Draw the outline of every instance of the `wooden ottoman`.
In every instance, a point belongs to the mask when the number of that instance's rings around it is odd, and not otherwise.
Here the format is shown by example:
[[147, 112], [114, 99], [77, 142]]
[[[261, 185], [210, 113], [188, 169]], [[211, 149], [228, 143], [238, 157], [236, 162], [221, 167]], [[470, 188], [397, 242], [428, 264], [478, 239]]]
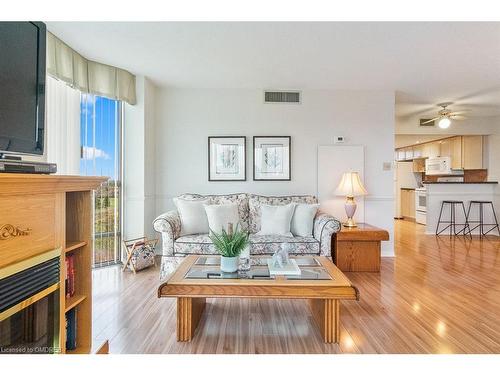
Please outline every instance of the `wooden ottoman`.
[[332, 260], [341, 271], [350, 272], [380, 272], [381, 242], [389, 240], [389, 233], [385, 230], [363, 223], [358, 223], [358, 226], [351, 228], [342, 226], [341, 230], [332, 237]]

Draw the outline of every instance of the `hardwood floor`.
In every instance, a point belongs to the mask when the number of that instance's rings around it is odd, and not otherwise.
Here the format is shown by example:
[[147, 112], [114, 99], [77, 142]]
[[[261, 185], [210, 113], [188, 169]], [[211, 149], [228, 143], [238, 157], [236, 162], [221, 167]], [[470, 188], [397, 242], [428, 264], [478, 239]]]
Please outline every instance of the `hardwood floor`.
[[176, 341], [176, 299], [160, 299], [156, 297], [159, 269], [150, 269], [134, 275], [130, 272], [122, 273], [118, 266], [95, 270], [93, 275], [94, 289], [94, 340], [109, 338], [110, 353], [500, 353], [500, 238], [491, 236], [486, 239], [440, 236], [426, 236], [423, 232], [424, 227], [411, 222], [396, 221], [395, 246], [396, 258], [382, 258], [381, 273], [345, 273], [360, 290], [361, 301], [341, 301], [341, 327], [339, 344], [324, 344], [306, 301], [274, 300], [207, 299], [207, 305], [192, 342], [180, 343]]

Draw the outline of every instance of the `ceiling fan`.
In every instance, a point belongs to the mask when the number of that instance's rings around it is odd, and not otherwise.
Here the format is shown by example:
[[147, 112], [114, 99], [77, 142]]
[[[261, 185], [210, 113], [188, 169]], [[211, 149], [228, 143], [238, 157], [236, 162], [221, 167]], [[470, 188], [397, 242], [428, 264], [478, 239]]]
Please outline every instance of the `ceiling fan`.
[[438, 107], [442, 107], [442, 109], [438, 111], [438, 116], [422, 123], [422, 125], [433, 122], [439, 119], [438, 126], [443, 129], [445, 129], [449, 127], [451, 123], [451, 120], [462, 120], [466, 118], [463, 114], [467, 111], [454, 112], [446, 108], [454, 103], [450, 102], [438, 103]]

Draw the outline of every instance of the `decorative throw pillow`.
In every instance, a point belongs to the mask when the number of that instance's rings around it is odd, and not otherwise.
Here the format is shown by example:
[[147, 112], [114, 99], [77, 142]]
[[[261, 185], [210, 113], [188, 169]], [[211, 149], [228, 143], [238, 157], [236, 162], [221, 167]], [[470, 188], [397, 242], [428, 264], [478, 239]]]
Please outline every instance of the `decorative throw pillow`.
[[181, 235], [202, 234], [210, 232], [206, 213], [204, 207], [209, 201], [208, 199], [198, 200], [186, 200], [178, 198], [174, 198], [173, 200], [178, 210], [181, 222]]
[[229, 204], [208, 205], [204, 205], [205, 211], [207, 216], [209, 228], [216, 233], [220, 233], [224, 228], [227, 232], [228, 223], [232, 223], [235, 230], [240, 220], [238, 210], [238, 203], [227, 203]]
[[314, 218], [319, 208], [319, 204], [297, 204], [292, 218], [291, 225], [291, 231], [294, 236], [307, 237], [311, 237], [313, 234], [313, 230]]
[[296, 205], [294, 202], [286, 205], [273, 206], [269, 205], [261, 205], [261, 229], [256, 235], [281, 235], [292, 236], [290, 229], [291, 222]]

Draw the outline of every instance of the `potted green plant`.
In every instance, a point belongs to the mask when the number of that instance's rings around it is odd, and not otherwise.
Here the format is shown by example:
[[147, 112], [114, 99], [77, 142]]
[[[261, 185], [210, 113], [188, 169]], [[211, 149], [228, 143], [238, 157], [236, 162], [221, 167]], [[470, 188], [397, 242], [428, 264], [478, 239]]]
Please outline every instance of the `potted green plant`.
[[238, 264], [239, 256], [242, 251], [249, 243], [249, 236], [248, 232], [238, 229], [238, 225], [233, 232], [233, 225], [230, 223], [227, 231], [222, 229], [220, 233], [216, 233], [210, 229], [210, 238], [218, 251], [221, 255], [221, 272], [236, 272], [238, 269]]

